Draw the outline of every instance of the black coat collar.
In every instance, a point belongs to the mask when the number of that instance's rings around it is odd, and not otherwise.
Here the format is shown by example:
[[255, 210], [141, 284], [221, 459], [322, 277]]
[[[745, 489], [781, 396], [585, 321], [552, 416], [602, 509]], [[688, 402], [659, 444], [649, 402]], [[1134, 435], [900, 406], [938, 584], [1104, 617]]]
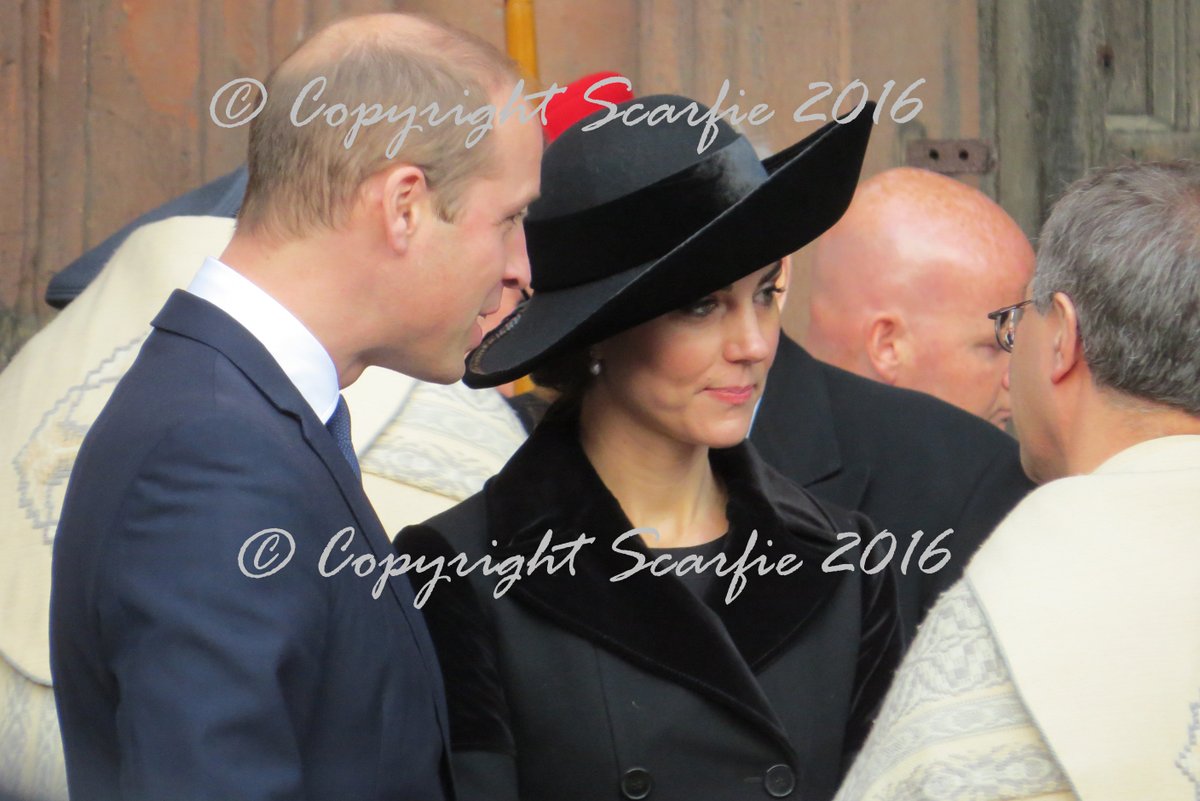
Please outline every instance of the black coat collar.
[[870, 478], [867, 468], [863, 464], [846, 465], [838, 441], [830, 391], [821, 364], [790, 338], [781, 335], [775, 361], [769, 373], [763, 397], [750, 437], [764, 459], [793, 481], [824, 498], [831, 498], [847, 509], [859, 509]]
[[[728, 605], [723, 601], [730, 577], [715, 579], [703, 604], [674, 576], [655, 577], [645, 570], [614, 584], [610, 579], [636, 565], [636, 560], [611, 548], [616, 538], [634, 527], [585, 457], [574, 421], [546, 420], [486, 488], [489, 539], [496, 540], [495, 557], [533, 554], [549, 528], [554, 532], [553, 543], [568, 542], [584, 532], [596, 541], [581, 547], [574, 562], [575, 572], [531, 570], [510, 588], [514, 598], [541, 615], [655, 673], [704, 694], [760, 726], [764, 726], [790, 751], [787, 737], [753, 675], [786, 649], [834, 591], [843, 573], [824, 573], [820, 564], [835, 548], [835, 524], [816, 502], [762, 462], [749, 444], [710, 453], [711, 464], [731, 496], [727, 511], [731, 527], [725, 551], [730, 560], [745, 552], [753, 529], [759, 534], [749, 560], [761, 555], [772, 566], [786, 553], [804, 560], [804, 565], [788, 576], [748, 570], [742, 593]], [[653, 558], [636, 535], [625, 540], [620, 547]]]

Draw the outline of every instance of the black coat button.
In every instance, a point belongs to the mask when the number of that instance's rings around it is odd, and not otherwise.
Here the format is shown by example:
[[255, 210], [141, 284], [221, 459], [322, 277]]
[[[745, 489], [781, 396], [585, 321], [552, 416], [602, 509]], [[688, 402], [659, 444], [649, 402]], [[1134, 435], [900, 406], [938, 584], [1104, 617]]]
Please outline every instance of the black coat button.
[[636, 801], [647, 798], [650, 794], [653, 787], [653, 781], [650, 773], [646, 769], [636, 767], [627, 770], [621, 778], [620, 787], [624, 797]]
[[774, 798], [782, 798], [788, 796], [794, 791], [796, 782], [794, 773], [790, 767], [784, 764], [776, 764], [767, 769], [764, 778], [764, 786], [767, 793]]

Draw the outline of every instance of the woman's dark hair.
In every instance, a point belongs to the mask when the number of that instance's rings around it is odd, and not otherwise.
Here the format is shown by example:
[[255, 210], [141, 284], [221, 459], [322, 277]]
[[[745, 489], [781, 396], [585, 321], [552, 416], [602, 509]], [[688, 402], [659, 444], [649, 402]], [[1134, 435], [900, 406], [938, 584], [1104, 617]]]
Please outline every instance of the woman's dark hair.
[[589, 370], [591, 359], [587, 348], [578, 348], [549, 359], [546, 363], [536, 368], [531, 375], [533, 381], [539, 386], [553, 390], [559, 394], [546, 412], [543, 419], [554, 419], [577, 415], [586, 390], [594, 378]]

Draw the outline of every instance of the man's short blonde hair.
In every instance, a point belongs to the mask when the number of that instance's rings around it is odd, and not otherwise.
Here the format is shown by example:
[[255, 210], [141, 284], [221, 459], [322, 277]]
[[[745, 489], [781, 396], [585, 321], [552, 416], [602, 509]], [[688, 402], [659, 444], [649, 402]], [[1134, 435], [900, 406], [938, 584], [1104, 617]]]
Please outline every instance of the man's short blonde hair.
[[[461, 103], [460, 120], [517, 83], [516, 65], [493, 46], [468, 33], [427, 18], [395, 14], [382, 14], [343, 20], [319, 32], [276, 68], [266, 82], [268, 101], [250, 126], [248, 156], [249, 183], [238, 219], [241, 229], [286, 240], [306, 236], [316, 228], [335, 228], [342, 225], [364, 181], [393, 162], [420, 166], [433, 193], [437, 212], [443, 219], [453, 220], [469, 180], [492, 169], [493, 137], [485, 135], [468, 148], [475, 123], [455, 124], [454, 114], [432, 126], [426, 109], [436, 103], [437, 119]], [[394, 141], [406, 124], [405, 118], [360, 126], [347, 148], [357, 109], [375, 106], [416, 115], [413, 125], [397, 151]], [[310, 87], [295, 120], [305, 120], [324, 103], [328, 109], [343, 103], [349, 114], [331, 113], [342, 124], [330, 125], [324, 112], [302, 126], [293, 121], [293, 105], [314, 79], [325, 79], [320, 98], [313, 98], [320, 84]]]

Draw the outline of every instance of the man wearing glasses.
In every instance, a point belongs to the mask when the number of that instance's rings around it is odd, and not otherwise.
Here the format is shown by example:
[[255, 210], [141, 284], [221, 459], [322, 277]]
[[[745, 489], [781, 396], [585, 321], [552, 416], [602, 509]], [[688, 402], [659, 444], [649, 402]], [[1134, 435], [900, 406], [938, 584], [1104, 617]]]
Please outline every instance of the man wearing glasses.
[[1031, 298], [989, 313], [988, 318], [994, 321], [995, 329], [995, 335], [998, 345], [1007, 352], [1012, 354], [1016, 327], [1023, 313], [1024, 308], [1034, 302]]
[[961, 580], [935, 605], [895, 680], [875, 727], [838, 797], [842, 799], [945, 797], [980, 799], [1131, 799], [1194, 801], [1200, 792], [1200, 490], [1200, 164], [1123, 164], [1078, 181], [1056, 205], [1044, 228], [1028, 300], [991, 313], [999, 345], [1012, 353], [1011, 392], [1023, 467], [1033, 480], [1047, 483], [1018, 505], [981, 549]]

